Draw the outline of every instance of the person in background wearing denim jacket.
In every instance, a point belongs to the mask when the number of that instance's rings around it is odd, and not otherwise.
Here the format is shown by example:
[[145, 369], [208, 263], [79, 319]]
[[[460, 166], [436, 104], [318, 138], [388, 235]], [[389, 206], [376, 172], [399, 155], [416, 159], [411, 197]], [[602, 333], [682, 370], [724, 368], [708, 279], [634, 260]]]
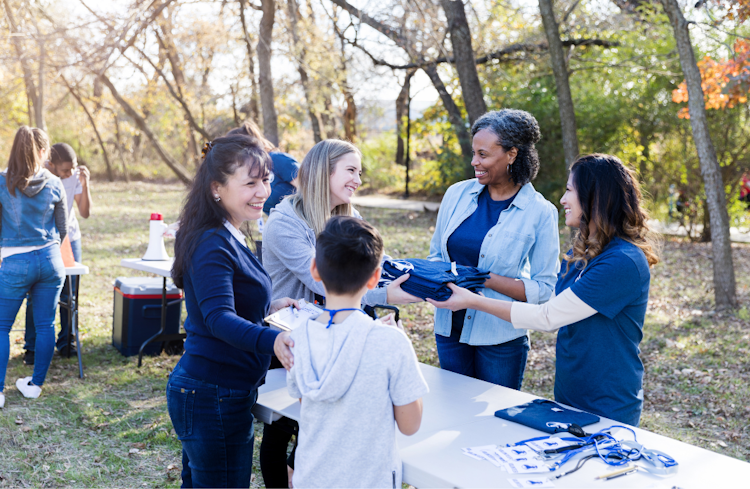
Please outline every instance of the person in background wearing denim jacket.
[[[534, 144], [540, 140], [539, 126], [535, 118], [526, 111], [504, 109], [487, 113], [476, 121], [472, 127], [473, 165], [476, 178], [455, 184], [449, 188], [442, 200], [428, 258], [481, 268], [492, 272], [483, 292], [485, 296], [506, 301], [518, 301], [536, 304], [546, 302], [552, 294], [559, 266], [558, 210], [536, 190], [529, 181], [534, 180], [540, 165]], [[470, 309], [454, 311], [438, 309], [435, 314], [435, 331], [439, 359], [442, 368], [514, 389], [521, 388], [529, 346], [527, 331], [514, 329], [510, 323], [490, 314]]]
[[3, 389], [9, 354], [9, 333], [24, 299], [29, 292], [32, 298], [37, 336], [37, 354], [33, 376], [19, 379], [15, 386], [27, 398], [38, 398], [54, 353], [54, 326], [55, 312], [65, 276], [65, 271], [59, 245], [67, 234], [67, 216], [66, 197], [62, 182], [42, 166], [49, 152], [49, 140], [43, 131], [23, 126], [16, 133], [6, 171], [0, 173], [0, 299], [0, 399], [0, 407], [4, 407], [5, 399]]
[[204, 159], [197, 172], [180, 215], [180, 228], [175, 239], [175, 256], [172, 275], [175, 285], [184, 289], [188, 317], [184, 325], [187, 334], [184, 354], [170, 375], [166, 395], [169, 415], [182, 446], [182, 487], [249, 487], [252, 469], [253, 449], [253, 407], [274, 353], [287, 369], [293, 364], [289, 334], [270, 329], [263, 321], [267, 315], [297, 302], [286, 298], [271, 301], [272, 290], [270, 277], [250, 249], [239, 229], [243, 222], [260, 218], [263, 205], [270, 194], [271, 159], [254, 138], [243, 136], [230, 136], [216, 139], [204, 148]]

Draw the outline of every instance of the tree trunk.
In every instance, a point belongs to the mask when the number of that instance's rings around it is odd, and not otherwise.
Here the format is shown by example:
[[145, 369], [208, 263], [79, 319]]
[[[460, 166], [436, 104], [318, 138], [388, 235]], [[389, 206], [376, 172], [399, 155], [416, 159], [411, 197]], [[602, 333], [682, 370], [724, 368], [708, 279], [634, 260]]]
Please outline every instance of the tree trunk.
[[341, 80], [340, 84], [346, 105], [343, 115], [344, 134], [347, 141], [354, 142], [356, 137], [356, 129], [357, 109], [353, 93], [351, 87], [348, 83], [348, 72], [345, 47], [343, 36], [341, 39]]
[[729, 229], [729, 220], [723, 181], [715, 150], [709, 133], [700, 71], [697, 65], [689, 34], [688, 23], [682, 13], [677, 0], [660, 0], [672, 26], [689, 95], [688, 106], [693, 137], [699, 159], [706, 197], [712, 236], [713, 268], [716, 309], [733, 308], [737, 306], [736, 288]]
[[579, 150], [574, 105], [571, 93], [567, 65], [559, 32], [559, 28], [555, 18], [552, 0], [539, 0], [539, 6], [548, 43], [552, 68], [555, 79], [563, 142], [563, 148], [566, 165], [569, 169], [579, 154]]
[[69, 93], [75, 98], [86, 114], [91, 124], [103, 153], [107, 172], [108, 180], [113, 183], [114, 180], [114, 176], [105, 144], [101, 137], [94, 119], [92, 115], [81, 98], [70, 85], [63, 75], [60, 73], [60, 78], [68, 89]]
[[274, 103], [274, 93], [271, 66], [272, 42], [275, 11], [275, 0], [261, 0], [263, 14], [261, 19], [259, 33], [259, 39], [257, 49], [259, 64], [259, 76], [260, 92], [263, 120], [263, 127], [264, 135], [274, 146], [278, 146], [279, 142], [277, 116]]
[[[36, 117], [39, 102], [37, 96], [37, 90], [34, 82], [30, 64], [25, 52], [24, 46], [22, 41], [23, 37], [18, 29], [12, 9], [8, 0], [3, 0], [6, 14], [11, 32], [11, 34], [17, 34], [10, 37], [12, 41], [22, 68], [27, 96], [29, 101], [29, 106], [30, 120], [32, 111]], [[37, 127], [42, 128], [38, 123], [37, 119]]]
[[243, 34], [244, 39], [248, 56], [248, 71], [251, 81], [250, 115], [251, 119], [256, 122], [260, 120], [260, 114], [258, 104], [258, 89], [257, 80], [255, 74], [255, 56], [253, 47], [247, 27], [245, 15], [245, 8], [246, 0], [239, 0], [240, 8], [240, 17]]
[[312, 97], [310, 85], [307, 72], [304, 66], [306, 58], [306, 50], [300, 39], [298, 30], [299, 6], [296, 0], [288, 0], [288, 12], [290, 23], [293, 46], [292, 46], [294, 55], [297, 59], [297, 66], [307, 106], [315, 143], [322, 141], [320, 126], [320, 122], [317, 115], [314, 110], [314, 98]]
[[464, 119], [458, 107], [453, 100], [439, 76], [436, 65], [432, 64], [423, 68], [437, 90], [443, 104], [448, 113], [451, 124], [458, 139], [465, 162], [465, 178], [474, 178], [474, 170], [469, 163], [472, 157], [472, 151], [470, 135], [466, 127]]
[[472, 45], [471, 34], [462, 0], [441, 0], [441, 4], [448, 20], [448, 24], [455, 63], [460, 83], [465, 107], [471, 124], [487, 111], [487, 107], [483, 98], [483, 91], [478, 77]]
[[406, 72], [403, 86], [396, 100], [396, 126], [397, 146], [395, 158], [395, 163], [398, 165], [405, 165], [404, 155], [405, 147], [403, 135], [402, 134], [404, 130], [403, 125], [404, 125], [403, 120], [404, 116], [411, 117], [408, 111], [410, 87], [410, 81], [416, 70], [411, 69]]
[[145, 119], [125, 100], [121, 96], [107, 76], [102, 73], [101, 79], [104, 84], [108, 88], [115, 99], [123, 109], [133, 120], [139, 128], [148, 138], [161, 158], [182, 182], [188, 185], [192, 182], [192, 178], [186, 169], [178, 162], [171, 157], [161, 145], [156, 137], [147, 125]]
[[123, 146], [119, 124], [119, 119], [116, 112], [112, 109], [113, 118], [115, 126], [115, 132], [116, 142], [118, 153], [122, 168], [124, 178], [127, 183], [131, 182], [130, 181], [129, 174], [125, 160], [123, 154]]
[[46, 131], [47, 129], [44, 116], [44, 96], [45, 86], [44, 82], [46, 66], [46, 55], [45, 42], [40, 40], [39, 45], [39, 61], [38, 84], [37, 102], [34, 107], [36, 127]]

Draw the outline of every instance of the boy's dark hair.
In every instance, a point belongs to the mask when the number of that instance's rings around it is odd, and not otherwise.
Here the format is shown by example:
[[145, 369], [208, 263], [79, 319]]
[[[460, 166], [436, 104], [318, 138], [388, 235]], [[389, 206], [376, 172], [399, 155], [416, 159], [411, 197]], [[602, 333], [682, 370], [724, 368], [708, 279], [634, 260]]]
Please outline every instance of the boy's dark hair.
[[50, 152], [50, 161], [54, 164], [58, 164], [68, 162], [73, 162], [77, 160], [76, 154], [74, 150], [71, 146], [66, 143], [57, 143], [52, 146]]
[[372, 225], [361, 219], [349, 216], [333, 216], [327, 223], [324, 229], [317, 237], [316, 250], [316, 262], [318, 271], [327, 292], [339, 295], [352, 295], [365, 286], [375, 270], [379, 267], [383, 253], [383, 241], [378, 231]]

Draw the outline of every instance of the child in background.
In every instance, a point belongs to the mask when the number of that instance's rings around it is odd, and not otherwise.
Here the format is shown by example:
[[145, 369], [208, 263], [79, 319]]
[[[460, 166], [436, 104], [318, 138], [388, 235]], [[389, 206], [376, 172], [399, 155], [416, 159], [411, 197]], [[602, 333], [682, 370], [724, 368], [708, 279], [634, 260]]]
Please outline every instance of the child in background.
[[326, 294], [326, 312], [293, 332], [295, 362], [287, 376], [288, 391], [292, 397], [301, 398], [301, 414], [292, 487], [402, 487], [402, 466], [395, 440], [395, 425], [407, 436], [418, 432], [422, 415], [422, 397], [429, 390], [422, 375], [410, 340], [391, 317], [374, 321], [359, 308], [363, 295], [377, 285], [381, 271], [379, 266], [383, 253], [383, 241], [376, 229], [363, 220], [346, 216], [333, 216], [317, 239], [316, 256], [311, 265], [313, 279], [323, 282]]
[[[81, 232], [74, 208], [75, 203], [82, 218], [87, 219], [90, 214], [92, 203], [89, 183], [90, 179], [90, 172], [86, 166], [78, 166], [77, 156], [73, 148], [65, 143], [55, 143], [50, 150], [50, 157], [45, 167], [55, 176], [61, 179], [66, 195], [68, 219], [68, 235], [75, 261], [82, 262]], [[36, 331], [34, 326], [33, 309], [28, 299], [26, 311], [25, 350], [24, 361], [25, 365], [33, 365], [35, 360]], [[69, 328], [67, 312], [60, 305], [60, 321], [61, 329], [56, 342], [56, 349], [63, 355], [76, 356], [75, 343], [69, 344]], [[62, 301], [68, 301], [69, 287], [65, 282], [60, 297]]]

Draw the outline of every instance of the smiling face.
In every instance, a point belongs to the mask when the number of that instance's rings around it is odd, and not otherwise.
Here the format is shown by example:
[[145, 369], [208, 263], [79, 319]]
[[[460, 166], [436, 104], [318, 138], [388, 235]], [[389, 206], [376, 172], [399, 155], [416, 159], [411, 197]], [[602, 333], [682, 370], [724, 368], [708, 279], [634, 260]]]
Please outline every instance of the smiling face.
[[228, 221], [237, 228], [245, 221], [256, 220], [261, 217], [263, 205], [270, 194], [270, 187], [271, 175], [258, 175], [257, 170], [249, 165], [242, 165], [228, 178], [225, 185], [220, 185], [216, 182], [212, 185], [213, 197], [219, 196], [221, 200], [217, 203], [226, 210], [229, 215]]
[[331, 210], [340, 205], [350, 203], [351, 198], [356, 190], [362, 183], [360, 178], [362, 171], [361, 158], [355, 153], [347, 153], [335, 162], [335, 168], [329, 179]]
[[484, 185], [495, 185], [509, 181], [508, 166], [514, 161], [517, 154], [517, 149], [513, 147], [510, 151], [506, 151], [503, 147], [498, 144], [498, 138], [492, 131], [485, 129], [481, 129], [474, 135], [472, 143], [472, 151], [473, 155], [471, 165], [474, 167], [475, 175], [480, 183]]
[[573, 182], [573, 173], [570, 172], [566, 187], [566, 191], [560, 201], [563, 206], [565, 214], [565, 225], [576, 228], [580, 227], [582, 214], [582, 209], [578, 195]]

